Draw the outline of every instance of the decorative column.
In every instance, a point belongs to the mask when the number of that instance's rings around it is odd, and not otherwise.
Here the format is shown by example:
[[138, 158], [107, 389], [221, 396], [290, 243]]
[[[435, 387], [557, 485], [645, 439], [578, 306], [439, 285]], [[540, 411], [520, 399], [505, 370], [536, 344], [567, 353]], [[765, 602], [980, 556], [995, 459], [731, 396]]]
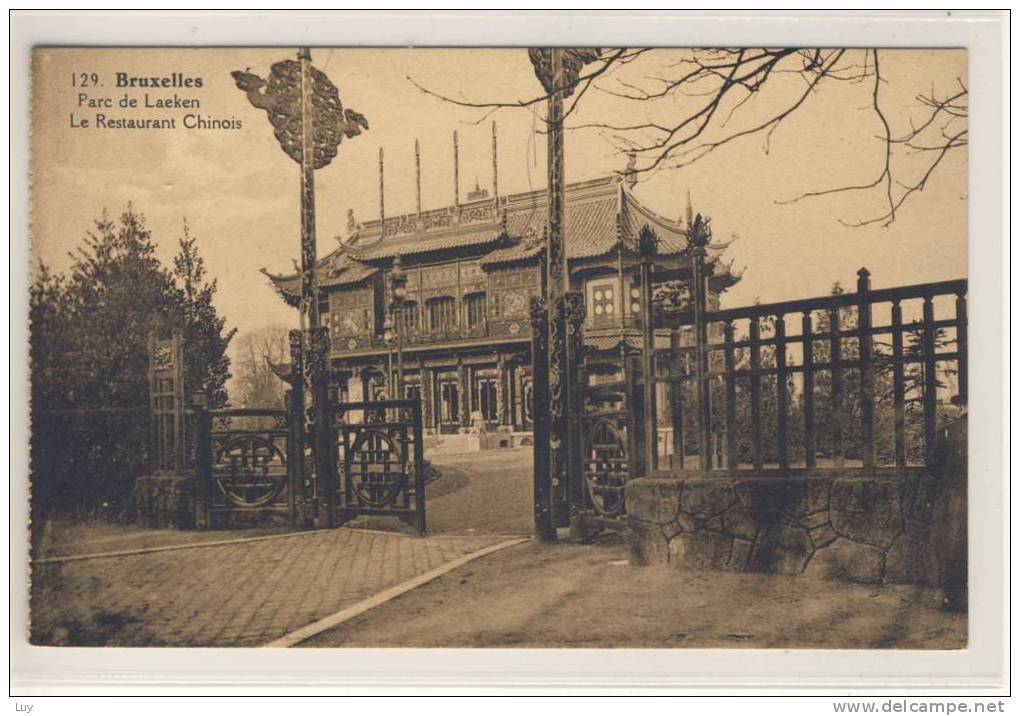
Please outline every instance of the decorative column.
[[361, 401], [366, 402], [373, 399], [370, 382], [370, 366], [363, 367], [361, 372], [362, 394]]
[[458, 358], [457, 369], [458, 403], [459, 416], [458, 416], [461, 427], [461, 432], [466, 432], [469, 425], [469, 416], [467, 408], [468, 403], [466, 397], [466, 393], [468, 389], [467, 380], [466, 369], [461, 358]]
[[432, 396], [430, 375], [431, 371], [425, 367], [425, 358], [419, 354], [418, 359], [418, 365], [420, 381], [420, 390], [422, 406], [422, 417], [423, 427], [427, 429], [432, 427]]
[[683, 404], [683, 383], [682, 376], [683, 366], [681, 362], [682, 335], [679, 328], [673, 328], [670, 333], [670, 342], [673, 379], [670, 383], [670, 404], [673, 454], [670, 467], [683, 469], [684, 465]]
[[501, 352], [497, 359], [496, 403], [496, 417], [500, 427], [507, 424], [505, 391], [506, 375], [505, 356]]

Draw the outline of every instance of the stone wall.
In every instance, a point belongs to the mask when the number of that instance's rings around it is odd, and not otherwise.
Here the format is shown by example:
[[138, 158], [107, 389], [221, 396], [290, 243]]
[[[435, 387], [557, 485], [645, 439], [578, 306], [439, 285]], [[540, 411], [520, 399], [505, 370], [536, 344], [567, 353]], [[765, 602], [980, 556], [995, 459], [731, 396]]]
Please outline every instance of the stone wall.
[[949, 429], [950, 451], [964, 458], [945, 458], [939, 474], [903, 477], [862, 477], [849, 473], [833, 476], [724, 478], [689, 474], [632, 480], [627, 486], [628, 532], [632, 564], [642, 565], [667, 563], [681, 568], [714, 569], [761, 572], [870, 583], [884, 582], [926, 584], [945, 587], [946, 580], [966, 583], [966, 419]]

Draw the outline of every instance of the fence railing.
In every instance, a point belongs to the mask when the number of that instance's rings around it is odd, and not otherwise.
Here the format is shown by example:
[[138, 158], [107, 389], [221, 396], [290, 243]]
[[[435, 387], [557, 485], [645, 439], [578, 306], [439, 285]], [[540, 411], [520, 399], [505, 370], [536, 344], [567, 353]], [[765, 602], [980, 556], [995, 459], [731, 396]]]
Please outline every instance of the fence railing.
[[960, 280], [872, 290], [868, 270], [860, 269], [856, 293], [841, 293], [815, 298], [704, 312], [701, 329], [689, 314], [672, 323], [669, 347], [656, 346], [652, 368], [656, 399], [665, 404], [656, 411], [657, 449], [652, 466], [719, 471], [823, 471], [827, 469], [901, 472], [933, 466], [936, 430], [939, 420], [966, 404], [967, 354], [966, 280]]

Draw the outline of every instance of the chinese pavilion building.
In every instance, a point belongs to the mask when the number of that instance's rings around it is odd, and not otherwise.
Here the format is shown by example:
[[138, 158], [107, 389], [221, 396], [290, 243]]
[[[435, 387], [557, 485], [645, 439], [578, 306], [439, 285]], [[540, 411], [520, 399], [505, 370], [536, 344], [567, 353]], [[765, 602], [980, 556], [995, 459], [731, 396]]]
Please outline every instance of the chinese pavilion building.
[[[316, 268], [323, 326], [328, 326], [331, 341], [330, 368], [343, 400], [371, 400], [401, 392], [393, 389], [401, 379], [405, 396], [421, 396], [425, 430], [436, 434], [466, 432], [482, 420], [488, 429], [504, 434], [530, 431], [532, 425], [529, 300], [542, 292], [547, 196], [545, 190], [501, 196], [475, 187], [464, 203], [356, 224], [349, 213], [349, 231], [336, 250], [319, 262]], [[653, 269], [656, 282], [684, 281], [691, 272], [684, 225], [651, 212], [634, 197], [631, 177], [616, 175], [568, 185], [565, 197], [565, 240], [571, 289], [584, 293], [586, 309], [583, 337], [588, 364], [604, 364], [610, 372], [623, 355], [642, 348], [638, 238], [643, 229], [650, 229], [658, 240]], [[718, 296], [740, 279], [720, 257], [727, 244], [710, 244], [708, 254], [710, 306], [718, 306]], [[284, 300], [296, 308], [300, 292], [300, 276], [267, 274]], [[395, 301], [391, 280], [394, 275], [406, 277], [406, 288]]]

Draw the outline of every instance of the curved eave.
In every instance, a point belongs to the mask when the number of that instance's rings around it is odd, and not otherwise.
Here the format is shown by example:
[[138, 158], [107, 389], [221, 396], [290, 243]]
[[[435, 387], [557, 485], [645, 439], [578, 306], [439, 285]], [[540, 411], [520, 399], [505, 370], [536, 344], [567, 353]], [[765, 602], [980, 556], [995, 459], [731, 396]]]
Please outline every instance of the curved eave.
[[288, 363], [275, 363], [267, 359], [267, 363], [271, 371], [280, 379], [286, 382], [289, 382], [291, 374], [291, 365]]

